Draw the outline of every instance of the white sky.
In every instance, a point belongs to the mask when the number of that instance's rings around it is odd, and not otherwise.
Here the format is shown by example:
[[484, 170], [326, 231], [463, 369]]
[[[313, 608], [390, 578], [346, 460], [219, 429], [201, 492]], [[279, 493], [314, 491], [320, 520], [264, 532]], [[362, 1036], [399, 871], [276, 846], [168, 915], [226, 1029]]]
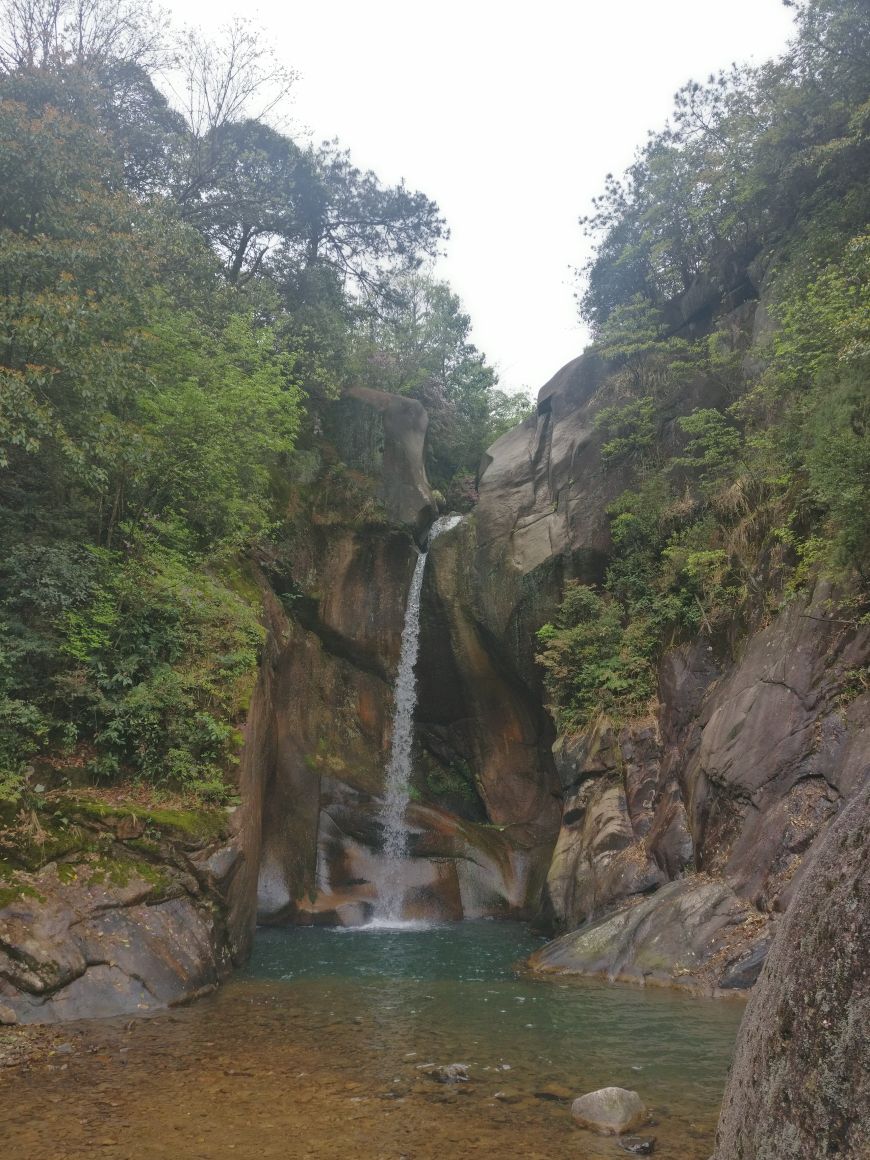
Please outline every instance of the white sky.
[[660, 127], [670, 112], [673, 93], [689, 78], [701, 79], [734, 61], [762, 60], [780, 51], [791, 31], [791, 17], [779, 0], [578, 0], [571, 4], [545, 0], [519, 6], [493, 0], [439, 0], [431, 5], [398, 0], [332, 0], [328, 3], [280, 3], [269, 0], [248, 7], [234, 0], [166, 0], [178, 24], [197, 24], [211, 31], [233, 14], [254, 17], [267, 29], [282, 60], [302, 74], [294, 89], [292, 136], [307, 129], [316, 141], [337, 136], [357, 163], [391, 184], [401, 178], [437, 201], [453, 233], [437, 273], [449, 280], [473, 319], [475, 341], [499, 371], [504, 389], [537, 388], [583, 348], [587, 336], [577, 319], [572, 268], [583, 264], [588, 249], [576, 219], [588, 210], [608, 171], [622, 172], [649, 129]]

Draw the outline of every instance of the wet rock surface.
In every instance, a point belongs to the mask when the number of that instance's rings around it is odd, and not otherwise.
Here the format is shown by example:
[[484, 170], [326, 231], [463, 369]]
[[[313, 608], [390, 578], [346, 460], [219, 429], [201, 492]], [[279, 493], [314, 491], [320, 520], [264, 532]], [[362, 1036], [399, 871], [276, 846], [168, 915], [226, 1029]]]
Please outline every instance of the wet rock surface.
[[618, 1142], [619, 1146], [623, 1152], [633, 1155], [642, 1155], [640, 1156], [652, 1155], [655, 1150], [656, 1141], [655, 1137], [623, 1137]]
[[724, 986], [725, 977], [732, 980], [728, 985], [737, 988], [735, 970], [754, 953], [760, 931], [766, 931], [766, 922], [749, 903], [741, 899], [721, 880], [690, 877], [667, 885], [650, 895], [558, 938], [531, 956], [527, 965], [532, 971], [545, 975], [581, 974], [622, 982], [675, 987], [711, 994]]
[[[252, 817], [249, 848], [259, 864], [257, 914], [261, 923], [341, 923], [370, 912], [383, 872], [382, 800], [392, 730], [393, 690], [409, 584], [418, 554], [408, 513], [383, 490], [402, 471], [404, 495], [412, 478], [423, 488], [422, 438], [405, 439], [402, 454], [418, 463], [411, 475], [390, 458], [388, 430], [394, 418], [418, 433], [417, 418], [398, 415], [406, 399], [355, 390], [340, 404], [384, 420], [381, 445], [365, 423], [356, 447], [348, 424], [335, 435], [349, 468], [340, 474], [342, 491], [327, 506], [323, 496], [331, 485], [321, 470], [291, 535], [273, 559], [263, 559], [261, 576], [269, 634], [269, 664], [254, 702], [263, 709], [252, 743], [259, 748], [245, 800], [259, 800], [260, 833]], [[473, 553], [462, 526], [438, 538], [431, 551], [424, 585], [415, 770], [414, 803], [409, 811], [406, 917], [437, 920], [529, 914], [537, 910], [560, 813], [553, 792], [546, 718], [539, 703], [508, 674], [469, 610], [470, 579], [462, 561]], [[373, 486], [384, 506], [373, 505]]]
[[621, 1135], [638, 1127], [648, 1119], [648, 1111], [637, 1092], [617, 1087], [607, 1087], [574, 1099], [571, 1109], [572, 1118], [579, 1127], [588, 1129], [602, 1135]]

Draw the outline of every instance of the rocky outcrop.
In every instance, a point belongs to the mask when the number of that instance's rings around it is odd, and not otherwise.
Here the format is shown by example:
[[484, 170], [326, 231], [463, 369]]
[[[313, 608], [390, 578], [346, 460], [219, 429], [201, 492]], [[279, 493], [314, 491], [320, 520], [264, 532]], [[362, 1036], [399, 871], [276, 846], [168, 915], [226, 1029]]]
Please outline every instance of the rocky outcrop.
[[[415, 487], [429, 495], [422, 466], [422, 426], [414, 420], [419, 403], [355, 388], [328, 421], [343, 462], [321, 462], [301, 486], [285, 540], [259, 561], [269, 640], [242, 770], [258, 784], [243, 800], [262, 802], [257, 914], [262, 923], [357, 923], [370, 915], [383, 870], [381, 808], [392, 725], [392, 698], [409, 583], [419, 553], [413, 538], [420, 532], [404, 502]], [[542, 708], [508, 670], [472, 612], [467, 530], [463, 526], [439, 538], [431, 551], [423, 597], [417, 755], [407, 883], [407, 913], [436, 919], [534, 913], [559, 818], [550, 775], [548, 722]], [[383, 422], [381, 443], [371, 417]], [[363, 421], [352, 426], [348, 408]]]
[[699, 993], [714, 994], [752, 984], [763, 960], [757, 953], [758, 946], [767, 947], [758, 934], [765, 924], [762, 916], [721, 881], [697, 876], [667, 884], [648, 897], [636, 899], [548, 944], [528, 960], [529, 969], [542, 975], [584, 975], [614, 981], [673, 987]]
[[719, 1124], [714, 1160], [814, 1160], [821, 1156], [858, 1160], [866, 1156], [870, 1130], [870, 953], [870, 788], [868, 784], [837, 817], [804, 873], [788, 911], [781, 922], [761, 979], [751, 998], [741, 1027]]
[[[870, 697], [851, 687], [851, 674], [868, 664], [869, 630], [837, 612], [837, 594], [821, 584], [811, 596], [792, 601], [775, 620], [749, 637], [734, 660], [700, 640], [667, 653], [660, 666], [658, 703], [648, 719], [615, 729], [605, 718], [583, 733], [557, 738], [552, 749], [562, 818], [546, 880], [545, 905], [555, 926], [567, 931], [589, 923], [589, 939], [558, 943], [559, 970], [574, 968], [611, 977], [680, 979], [705, 990], [751, 985], [757, 977], [778, 916], [788, 907], [805, 862], [839, 809], [870, 778]], [[490, 447], [476, 511], [469, 619], [498, 662], [499, 677], [541, 703], [540, 678], [534, 664], [535, 630], [554, 613], [566, 579], [601, 580], [609, 551], [607, 506], [630, 482], [619, 471], [603, 470], [594, 418], [605, 399], [608, 368], [589, 351], [557, 374], [539, 394], [538, 413]], [[642, 929], [670, 931], [663, 943], [671, 946], [650, 974], [642, 964], [646, 936], [636, 926], [640, 914], [649, 920]], [[699, 377], [674, 404], [685, 411], [716, 404], [718, 386]], [[608, 958], [599, 923], [614, 915], [612, 955]], [[751, 326], [753, 310], [742, 305], [734, 325]], [[675, 425], [666, 418], [664, 440], [680, 438]], [[728, 938], [707, 938], [709, 920]]]
[[388, 518], [394, 524], [411, 526], [418, 538], [422, 537], [438, 513], [425, 470], [424, 449], [428, 418], [425, 408], [415, 399], [358, 386], [348, 389], [346, 398], [373, 410], [380, 417], [381, 439], [376, 441], [375, 461], [378, 478], [377, 494], [384, 504]]
[[[561, 736], [553, 748], [563, 793], [563, 808], [560, 832], [547, 877], [547, 897], [561, 926], [571, 928], [591, 919], [625, 897], [647, 893], [668, 880], [668, 874], [656, 857], [657, 845], [652, 838], [661, 750], [656, 721], [642, 722], [615, 735], [605, 718], [586, 734], [575, 737]], [[692, 862], [692, 843], [684, 826], [678, 833], [675, 855], [679, 870]], [[676, 844], [668, 828], [658, 836], [672, 849]]]
[[[214, 988], [232, 969], [232, 944], [227, 925], [227, 891], [241, 860], [238, 845], [225, 831], [225, 817], [103, 806], [73, 800], [53, 803], [43, 818], [61, 819], [57, 833], [42, 830], [39, 841], [15, 864], [22, 843], [4, 838], [5, 876], [0, 893], [0, 1023], [41, 1023], [124, 1014], [139, 1014], [187, 1001]], [[39, 849], [50, 859], [40, 864]]]
[[293, 921], [308, 909], [318, 890], [318, 840], [323, 814], [324, 783], [346, 786], [349, 800], [367, 803], [381, 790], [391, 717], [391, 667], [398, 662], [405, 593], [416, 550], [407, 536], [388, 528], [361, 529], [337, 526], [326, 535], [306, 534], [298, 554], [289, 556], [290, 579], [274, 573], [270, 578], [274, 588], [287, 590], [299, 575], [306, 577], [310, 591], [282, 604], [268, 588], [265, 597], [275, 655], [269, 679], [269, 762], [263, 766], [262, 799], [262, 833], [258, 895], [259, 919], [265, 922]]

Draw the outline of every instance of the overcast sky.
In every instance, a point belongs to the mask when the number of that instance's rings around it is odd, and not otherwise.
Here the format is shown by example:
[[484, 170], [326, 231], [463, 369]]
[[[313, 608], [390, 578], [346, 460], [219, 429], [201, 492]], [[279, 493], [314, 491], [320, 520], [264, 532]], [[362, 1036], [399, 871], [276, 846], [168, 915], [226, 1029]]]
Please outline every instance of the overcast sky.
[[689, 78], [701, 79], [734, 61], [763, 60], [781, 50], [792, 29], [790, 16], [779, 0], [579, 0], [571, 4], [544, 0], [519, 6], [493, 0], [444, 0], [430, 5], [397, 0], [330, 0], [329, 4], [265, 2], [247, 7], [234, 0], [166, 0], [178, 23], [214, 28], [234, 14], [254, 17], [269, 30], [280, 57], [301, 74], [293, 93], [291, 132], [299, 137], [306, 129], [316, 141], [337, 136], [359, 164], [391, 183], [401, 178], [437, 201], [453, 233], [438, 272], [452, 283], [473, 319], [475, 341], [497, 367], [505, 389], [536, 389], [582, 348], [587, 337], [577, 318], [572, 268], [583, 264], [587, 244], [577, 223], [609, 171], [622, 172], [649, 129], [660, 127], [669, 114], [673, 92]]

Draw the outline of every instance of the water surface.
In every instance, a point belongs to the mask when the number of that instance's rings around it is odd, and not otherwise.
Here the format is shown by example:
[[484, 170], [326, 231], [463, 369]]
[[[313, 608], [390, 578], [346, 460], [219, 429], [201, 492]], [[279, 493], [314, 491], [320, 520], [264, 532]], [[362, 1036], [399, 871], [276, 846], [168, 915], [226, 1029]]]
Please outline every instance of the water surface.
[[[543, 1097], [562, 1088], [576, 1095], [611, 1083], [636, 1089], [652, 1110], [660, 1160], [706, 1160], [712, 1149], [713, 1130], [742, 1005], [602, 983], [537, 982], [515, 975], [512, 965], [540, 942], [520, 924], [483, 922], [424, 929], [329, 930], [292, 928], [260, 931], [251, 964], [216, 995], [193, 1006], [141, 1021], [113, 1020], [68, 1026], [70, 1050], [33, 1071], [0, 1079], [0, 1130], [5, 1160], [95, 1156], [142, 1160], [349, 1156], [365, 1160], [462, 1160], [466, 1157], [598, 1159], [623, 1155], [614, 1140], [600, 1139], [572, 1126], [569, 1103]], [[466, 1063], [471, 1081], [448, 1087], [425, 1075], [424, 1064]]]

